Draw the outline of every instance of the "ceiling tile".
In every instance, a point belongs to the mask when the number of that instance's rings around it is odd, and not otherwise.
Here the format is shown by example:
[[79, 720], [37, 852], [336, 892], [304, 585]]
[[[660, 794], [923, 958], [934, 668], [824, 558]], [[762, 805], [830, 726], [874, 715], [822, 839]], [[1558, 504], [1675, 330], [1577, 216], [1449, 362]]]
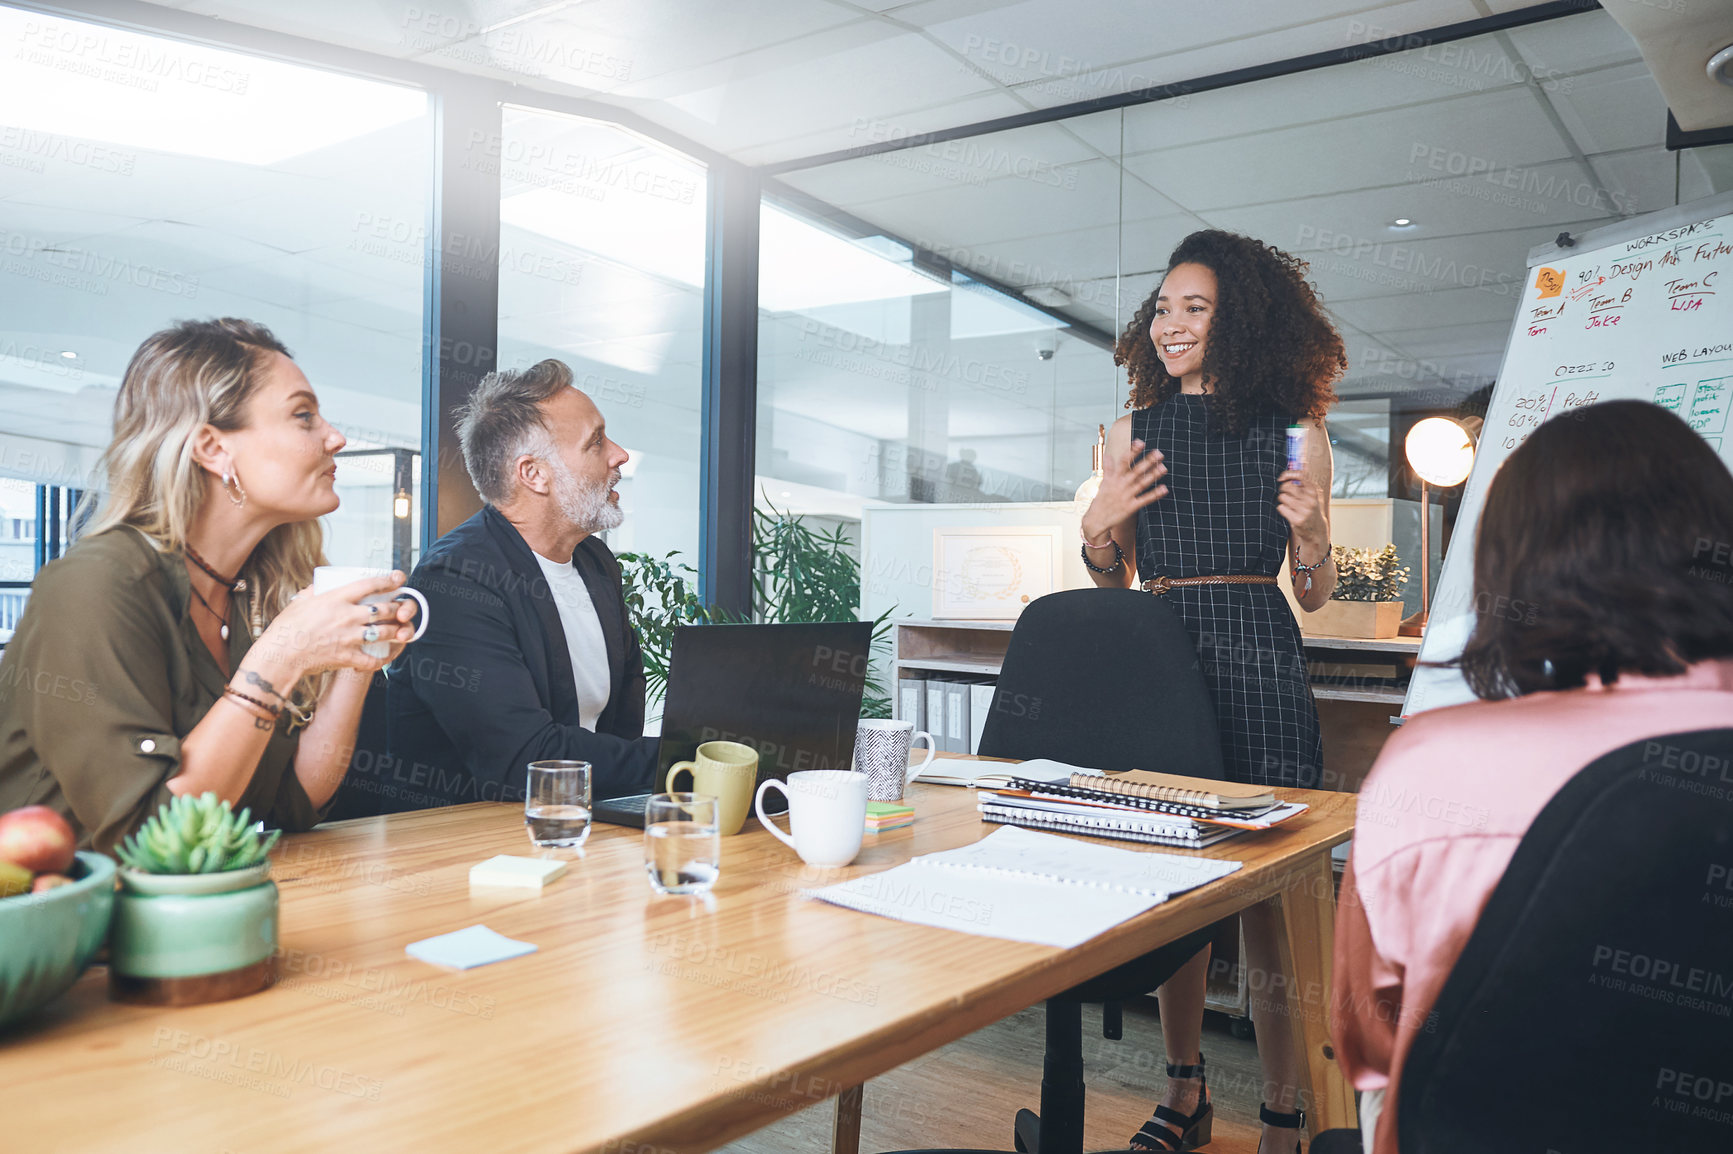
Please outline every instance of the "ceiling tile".
[[[1470, 0], [1416, 0], [1368, 10], [1365, 5], [1326, 4], [1321, 20], [1294, 20], [1289, 5], [1272, 21], [1270, 7], [1261, 0], [1238, 0], [1231, 4], [1211, 5], [1209, 19], [1188, 21], [1189, 29], [1178, 33], [1183, 50], [1134, 56], [1088, 71], [1028, 82], [1016, 91], [1037, 107], [1052, 107], [1157, 85], [1182, 82], [1317, 52], [1325, 52], [1474, 18], [1477, 14]], [[1161, 28], [1159, 44], [1169, 44], [1167, 28]]]
[[1562, 78], [1548, 96], [1580, 150], [1590, 155], [1639, 147], [1652, 143], [1665, 130], [1667, 107], [1661, 91], [1645, 65], [1640, 62]]
[[[1363, 115], [1329, 123], [1277, 130], [1250, 140], [1243, 138], [1191, 145], [1127, 158], [1126, 167], [1193, 212], [1256, 203], [1276, 188], [1293, 197], [1337, 193], [1395, 183], [1416, 172], [1425, 180], [1431, 167], [1442, 177], [1465, 171], [1471, 164], [1480, 169], [1551, 161], [1569, 154], [1568, 147], [1539, 108], [1531, 91], [1515, 88], [1455, 98], [1420, 107]], [[1484, 125], [1499, 123], [1499, 133], [1489, 136]]]
[[[992, 90], [970, 97], [897, 112], [894, 117], [870, 116], [845, 119], [809, 132], [740, 145], [729, 154], [744, 164], [761, 165], [826, 155], [964, 125], [980, 123], [1028, 112], [1026, 106], [1004, 91]], [[692, 122], [692, 137], [711, 129]]]
[[1639, 61], [1641, 53], [1630, 36], [1605, 10], [1594, 10], [1556, 20], [1512, 29], [1503, 34], [1517, 49], [1544, 86], [1555, 78]]

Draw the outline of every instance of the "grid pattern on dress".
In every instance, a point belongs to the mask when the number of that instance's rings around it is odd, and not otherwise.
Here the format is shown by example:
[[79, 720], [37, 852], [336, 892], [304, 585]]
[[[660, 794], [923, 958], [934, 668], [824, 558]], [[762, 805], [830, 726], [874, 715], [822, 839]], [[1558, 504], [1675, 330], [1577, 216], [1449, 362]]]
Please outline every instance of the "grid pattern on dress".
[[[1284, 561], [1291, 529], [1275, 505], [1277, 477], [1286, 467], [1285, 421], [1275, 415], [1255, 419], [1243, 438], [1227, 437], [1211, 430], [1203, 397], [1178, 393], [1161, 403], [1133, 413], [1132, 436], [1164, 454], [1168, 494], [1138, 514], [1136, 556], [1140, 579], [1233, 574], [1276, 575]], [[1216, 706], [1224, 766], [1230, 779], [1244, 783], [1313, 788], [1319, 783], [1322, 765], [1321, 735], [1297, 621], [1277, 586], [1225, 585], [1176, 588], [1165, 594], [1197, 644], [1203, 674]]]

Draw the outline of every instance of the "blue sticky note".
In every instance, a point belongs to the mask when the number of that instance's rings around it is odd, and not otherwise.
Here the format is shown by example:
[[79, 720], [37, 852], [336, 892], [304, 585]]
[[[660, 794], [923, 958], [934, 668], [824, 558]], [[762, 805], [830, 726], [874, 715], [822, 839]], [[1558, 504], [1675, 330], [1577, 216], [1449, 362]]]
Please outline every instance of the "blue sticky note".
[[467, 969], [525, 955], [536, 951], [536, 945], [507, 938], [481, 925], [476, 926], [411, 943], [405, 949], [409, 955], [431, 964], [458, 969]]

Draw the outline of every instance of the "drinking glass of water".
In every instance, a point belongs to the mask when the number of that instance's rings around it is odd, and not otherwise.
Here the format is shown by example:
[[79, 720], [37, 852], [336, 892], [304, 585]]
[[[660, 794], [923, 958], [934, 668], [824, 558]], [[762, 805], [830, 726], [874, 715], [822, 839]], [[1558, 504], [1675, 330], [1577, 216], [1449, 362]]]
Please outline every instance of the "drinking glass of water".
[[591, 821], [591, 764], [583, 761], [552, 760], [529, 763], [525, 808], [525, 823], [534, 846], [545, 848], [575, 848], [583, 845], [590, 833]]
[[658, 894], [700, 894], [709, 891], [719, 874], [720, 858], [720, 802], [716, 796], [691, 793], [665, 793], [650, 797], [645, 810], [645, 862], [651, 885]]

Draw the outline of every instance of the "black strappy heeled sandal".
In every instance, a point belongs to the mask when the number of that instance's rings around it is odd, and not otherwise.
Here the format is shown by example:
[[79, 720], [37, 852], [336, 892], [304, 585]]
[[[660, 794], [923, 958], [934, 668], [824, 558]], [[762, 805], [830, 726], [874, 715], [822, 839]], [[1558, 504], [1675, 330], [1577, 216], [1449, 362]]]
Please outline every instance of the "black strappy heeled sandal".
[[[1209, 1099], [1204, 1059], [1201, 1053], [1196, 1065], [1165, 1065], [1167, 1078], [1186, 1080], [1196, 1078], [1200, 1081], [1199, 1106], [1193, 1114], [1187, 1115], [1164, 1105], [1157, 1105], [1152, 1116], [1131, 1140], [1131, 1148], [1152, 1151], [1190, 1151], [1210, 1142], [1213, 1120], [1213, 1106]], [[1170, 1123], [1179, 1130], [1178, 1134], [1163, 1123]]]
[[[1305, 1126], [1305, 1111], [1299, 1110], [1289, 1113], [1277, 1113], [1260, 1104], [1259, 1113], [1260, 1123], [1277, 1128], [1300, 1130]], [[1295, 1154], [1300, 1154], [1302, 1143], [1296, 1136]]]

